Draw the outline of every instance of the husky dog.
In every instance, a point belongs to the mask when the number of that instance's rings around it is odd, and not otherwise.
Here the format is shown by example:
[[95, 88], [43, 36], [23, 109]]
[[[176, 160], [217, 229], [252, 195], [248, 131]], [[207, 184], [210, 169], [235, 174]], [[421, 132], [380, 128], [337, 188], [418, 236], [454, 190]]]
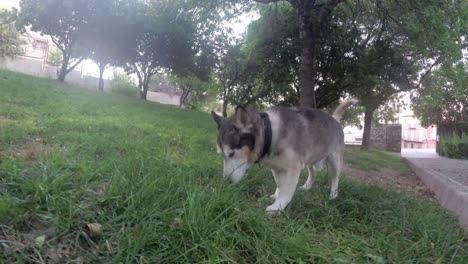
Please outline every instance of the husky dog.
[[257, 163], [269, 168], [272, 172], [276, 183], [276, 191], [270, 196], [275, 202], [266, 208], [267, 212], [282, 211], [292, 199], [296, 189], [301, 171], [306, 167], [308, 171], [308, 177], [301, 189], [308, 190], [312, 187], [316, 174], [323, 166], [324, 162], [329, 162], [332, 172], [330, 199], [335, 199], [338, 195], [338, 182], [343, 163], [344, 143], [344, 136], [342, 128], [339, 122], [344, 111], [358, 101], [354, 99], [341, 103], [332, 115], [317, 109], [298, 107], [291, 108], [276, 106], [270, 108], [264, 113], [259, 113], [252, 107], [237, 107], [234, 115], [228, 118], [221, 117], [212, 111], [212, 115], [218, 127], [217, 150], [224, 158], [224, 166], [223, 175], [225, 179], [235, 183], [239, 182], [251, 165]]

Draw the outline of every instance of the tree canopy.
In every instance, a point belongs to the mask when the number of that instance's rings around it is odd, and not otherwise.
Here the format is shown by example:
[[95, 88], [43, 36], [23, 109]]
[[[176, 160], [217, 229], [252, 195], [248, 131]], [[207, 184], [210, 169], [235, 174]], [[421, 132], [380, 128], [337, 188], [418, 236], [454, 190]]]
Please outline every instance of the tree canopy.
[[50, 36], [53, 42], [62, 52], [62, 61], [60, 70], [58, 74], [58, 80], [64, 81], [67, 74], [75, 69], [75, 68], [86, 56], [81, 53], [79, 49], [81, 44], [83, 44], [83, 36], [84, 32], [89, 25], [89, 21], [92, 13], [91, 11], [93, 2], [88, 0], [52, 0], [48, 1], [32, 0], [20, 0], [20, 11], [17, 19], [16, 24], [19, 29], [24, 31], [27, 26], [31, 26], [31, 30], [41, 32], [41, 34]]
[[22, 54], [21, 44], [23, 43], [20, 38], [18, 33], [14, 25], [14, 14], [4, 9], [0, 9], [0, 58], [5, 57], [10, 57], [16, 55]]
[[420, 119], [423, 126], [451, 124], [455, 124], [468, 123], [468, 69], [466, 63], [460, 62], [452, 66], [445, 66], [435, 71], [427, 78], [422, 82], [422, 88], [418, 90], [412, 99], [414, 113]]

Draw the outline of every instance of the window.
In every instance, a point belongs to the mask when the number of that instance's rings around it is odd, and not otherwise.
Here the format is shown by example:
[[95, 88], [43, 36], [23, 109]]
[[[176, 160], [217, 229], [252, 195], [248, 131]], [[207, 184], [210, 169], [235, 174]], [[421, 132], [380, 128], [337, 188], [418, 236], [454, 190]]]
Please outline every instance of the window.
[[47, 48], [47, 43], [43, 41], [38, 40], [34, 40], [32, 44], [33, 49], [39, 49], [43, 50]]

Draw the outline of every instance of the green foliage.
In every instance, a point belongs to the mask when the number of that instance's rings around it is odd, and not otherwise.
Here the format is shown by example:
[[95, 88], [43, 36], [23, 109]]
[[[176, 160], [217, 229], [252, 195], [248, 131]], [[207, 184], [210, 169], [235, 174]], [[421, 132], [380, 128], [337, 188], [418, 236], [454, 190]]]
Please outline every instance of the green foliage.
[[61, 66], [61, 64], [63, 59], [62, 52], [58, 49], [52, 49], [49, 53], [48, 57], [48, 61], [47, 63], [52, 66]]
[[23, 44], [23, 41], [20, 39], [19, 34], [15, 28], [14, 23], [14, 18], [11, 12], [0, 8], [0, 59], [4, 57], [9, 57], [22, 54], [23, 52], [20, 46]]
[[457, 159], [468, 159], [468, 133], [462, 133], [459, 136], [458, 133], [454, 133], [450, 136], [445, 135], [440, 137], [440, 154], [447, 157]]
[[412, 107], [416, 116], [420, 119], [423, 126], [427, 126], [435, 124], [456, 124], [468, 122], [468, 110], [466, 106], [468, 105], [468, 76], [467, 65], [461, 62], [453, 66], [445, 66], [435, 71], [422, 83], [422, 88], [412, 97]]
[[48, 1], [28, 0], [21, 0], [16, 27], [24, 32], [29, 25], [32, 31], [40, 32], [51, 37], [52, 41], [62, 52], [62, 62], [58, 77], [59, 81], [64, 81], [67, 74], [72, 71], [87, 54], [87, 50], [79, 49], [84, 42], [83, 38], [85, 30], [89, 25], [90, 18], [92, 17], [93, 1], [87, 0], [52, 0]]
[[268, 86], [268, 91], [263, 93], [259, 101], [265, 104], [297, 105], [299, 101], [298, 82], [299, 67], [300, 45], [296, 15], [293, 9], [289, 3], [279, 3], [274, 6], [259, 6], [259, 10], [260, 18], [250, 24], [242, 47], [242, 52], [248, 60], [249, 72], [248, 79], [250, 82], [259, 86], [258, 91]]
[[205, 81], [196, 76], [191, 74], [192, 75], [184, 76], [170, 75], [169, 80], [182, 90], [180, 105], [185, 105], [192, 109], [201, 109], [206, 102], [212, 98], [213, 98], [216, 92], [216, 86], [213, 80], [209, 79]]
[[114, 76], [110, 83], [110, 91], [113, 93], [131, 97], [136, 97], [138, 94], [138, 88], [135, 84], [133, 80], [128, 75], [124, 74], [119, 74]]
[[[1, 241], [0, 259], [6, 263], [27, 263], [41, 255], [45, 263], [81, 262], [86, 263], [208, 263], [366, 263], [378, 258], [390, 263], [465, 263], [468, 258], [468, 245], [463, 232], [454, 219], [435, 204], [412, 196], [366, 185], [343, 176], [340, 182], [340, 197], [334, 201], [328, 201], [329, 179], [324, 172], [318, 177], [315, 187], [308, 193], [298, 191], [285, 213], [268, 217], [264, 210], [270, 202], [269, 194], [274, 191], [274, 182], [270, 171], [254, 165], [244, 181], [235, 186], [226, 184], [222, 178], [222, 159], [215, 153], [216, 127], [210, 115], [84, 89], [73, 89], [61, 83], [0, 70], [0, 208], [1, 236], [8, 236]], [[353, 159], [356, 167], [362, 164], [398, 167], [405, 166], [396, 155], [378, 152], [365, 153], [353, 148], [344, 158]], [[82, 231], [86, 223], [100, 223], [104, 227], [101, 236], [90, 240]], [[34, 238], [46, 235], [43, 248], [33, 248]], [[28, 155], [26, 150], [34, 150], [33, 146], [37, 155]], [[11, 240], [25, 246], [16, 248]]]

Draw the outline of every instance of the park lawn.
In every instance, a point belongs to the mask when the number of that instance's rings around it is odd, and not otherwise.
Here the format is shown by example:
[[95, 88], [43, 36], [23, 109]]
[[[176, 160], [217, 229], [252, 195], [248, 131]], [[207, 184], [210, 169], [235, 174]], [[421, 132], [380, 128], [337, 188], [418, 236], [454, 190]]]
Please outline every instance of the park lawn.
[[[340, 183], [340, 197], [334, 201], [328, 201], [328, 176], [323, 172], [310, 193], [298, 191], [284, 214], [266, 216], [265, 209], [270, 203], [269, 195], [274, 191], [274, 181], [268, 170], [255, 166], [237, 187], [222, 181], [222, 160], [216, 153], [215, 141], [216, 130], [209, 114], [151, 103], [128, 97], [101, 93], [53, 81], [0, 70], [0, 263], [63, 263], [67, 261], [81, 263], [171, 263], [175, 262], [276, 263], [468, 263], [468, 244], [466, 237], [453, 218], [433, 203], [409, 194], [393, 192], [343, 177]], [[353, 166], [372, 171], [381, 166], [389, 166], [409, 174], [408, 169], [396, 155], [378, 151], [361, 152], [356, 148], [348, 148], [345, 159]], [[85, 226], [90, 223], [102, 224], [102, 233], [91, 238]]]

